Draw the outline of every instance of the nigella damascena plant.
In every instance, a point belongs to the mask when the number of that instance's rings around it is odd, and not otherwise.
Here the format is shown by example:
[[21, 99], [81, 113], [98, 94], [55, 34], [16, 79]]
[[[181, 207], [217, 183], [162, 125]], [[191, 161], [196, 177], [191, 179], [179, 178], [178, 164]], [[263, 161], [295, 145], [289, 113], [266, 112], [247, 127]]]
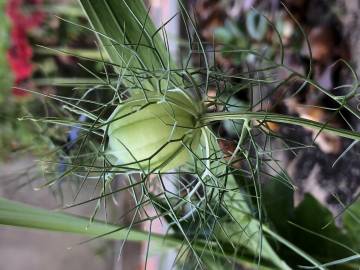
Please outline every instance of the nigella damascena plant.
[[137, 94], [119, 104], [107, 121], [108, 125], [108, 145], [107, 154], [115, 161], [117, 165], [121, 165], [131, 170], [149, 172], [165, 172], [179, 167], [193, 160], [193, 152], [197, 151], [200, 143], [201, 131], [199, 127], [198, 119], [201, 114], [202, 110], [201, 104], [192, 97], [180, 89], [174, 89], [161, 93], [155, 93], [153, 92]]

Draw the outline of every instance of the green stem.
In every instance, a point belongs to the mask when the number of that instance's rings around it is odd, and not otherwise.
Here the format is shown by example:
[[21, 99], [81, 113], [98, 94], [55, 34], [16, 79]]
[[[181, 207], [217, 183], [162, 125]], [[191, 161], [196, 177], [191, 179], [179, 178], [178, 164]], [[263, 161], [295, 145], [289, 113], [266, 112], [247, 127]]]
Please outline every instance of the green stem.
[[265, 226], [263, 226], [263, 231], [269, 235], [274, 239], [286, 246], [291, 250], [305, 259], [315, 266], [316, 268], [321, 270], [325, 270], [325, 269], [321, 264], [306, 253], [302, 250], [288, 241], [284, 238], [274, 232]]
[[[89, 219], [68, 214], [56, 212], [38, 208], [25, 204], [8, 200], [0, 197], [0, 225], [5, 225], [30, 228], [56, 232], [61, 232], [77, 234], [97, 238], [101, 237], [107, 239], [133, 241], [146, 241], [149, 237], [149, 232], [139, 230], [132, 228], [121, 227], [97, 221], [89, 222]], [[197, 241], [192, 244], [194, 249], [201, 253], [218, 256], [225, 259], [230, 258], [234, 258], [237, 262], [245, 263], [253, 266], [253, 262], [252, 257], [244, 254], [237, 254], [234, 256], [233, 250], [229, 250], [222, 252], [214, 247], [211, 249], [208, 248], [211, 243], [203, 241]], [[183, 239], [170, 235], [162, 235], [151, 232], [150, 239], [160, 244], [164, 247], [171, 248], [177, 248], [181, 247], [183, 243]], [[272, 263], [268, 262], [264, 263], [259, 269], [272, 269]]]
[[221, 112], [216, 113], [207, 113], [203, 115], [200, 120], [203, 124], [207, 124], [215, 121], [228, 120], [252, 120], [273, 122], [278, 123], [282, 123], [300, 126], [313, 129], [319, 131], [325, 131], [328, 133], [342, 137], [360, 141], [360, 133], [354, 131], [338, 128], [331, 127], [326, 124], [302, 118], [296, 117], [273, 113], [263, 112], [243, 112], [239, 113]]

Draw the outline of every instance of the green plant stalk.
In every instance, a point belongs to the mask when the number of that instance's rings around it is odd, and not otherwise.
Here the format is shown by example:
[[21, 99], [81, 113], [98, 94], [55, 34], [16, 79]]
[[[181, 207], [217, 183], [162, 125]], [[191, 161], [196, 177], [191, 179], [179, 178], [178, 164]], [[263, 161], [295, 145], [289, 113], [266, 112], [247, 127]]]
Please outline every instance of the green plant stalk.
[[[89, 78], [79, 78], [81, 77], [76, 78], [56, 77], [55, 78], [47, 79], [37, 79], [31, 80], [38, 86], [46, 86], [50, 85], [57, 86], [89, 86], [105, 84], [104, 82], [98, 79], [94, 78], [95, 79]], [[110, 82], [114, 84], [115, 85], [116, 84], [115, 80]]]
[[[25, 204], [12, 201], [2, 198], [0, 198], [0, 222], [2, 225], [6, 225], [31, 228], [52, 231], [72, 233], [95, 237], [101, 235], [117, 230], [118, 227], [99, 222], [95, 222], [90, 224], [89, 219], [79, 217], [67, 214], [60, 213], [33, 207]], [[127, 239], [134, 241], [142, 241], [147, 237], [147, 233], [135, 230], [132, 230]], [[103, 237], [112, 239], [123, 240], [126, 236], [126, 229], [111, 233], [113, 234]], [[159, 237], [154, 234], [154, 238]]]
[[314, 129], [318, 131], [324, 131], [338, 136], [355, 140], [360, 141], [360, 133], [352, 131], [339, 128], [335, 128], [322, 123], [302, 118], [273, 113], [263, 112], [245, 112], [237, 113], [221, 112], [216, 113], [209, 113], [205, 114], [201, 117], [200, 121], [205, 125], [212, 122], [226, 120], [250, 120], [265, 121], [279, 123], [289, 124]]
[[[225, 224], [222, 226], [234, 235], [238, 234], [239, 236], [238, 243], [240, 243], [251, 250], [254, 254], [258, 253], [262, 257], [261, 260], [266, 259], [271, 260], [279, 269], [288, 270], [292, 270], [275, 252], [267, 240], [264, 234], [260, 231], [260, 227], [264, 226], [250, 215], [250, 210], [241, 192], [235, 192], [231, 195], [228, 191], [225, 195], [224, 201], [228, 207], [228, 211], [236, 221], [231, 224]], [[232, 175], [228, 175], [228, 188], [236, 188], [236, 182]], [[235, 236], [231, 238], [237, 237]]]
[[[252, 217], [250, 209], [243, 195], [240, 191], [233, 175], [228, 174], [225, 181], [224, 177], [218, 180], [221, 183], [226, 182], [226, 189], [233, 190], [239, 190], [236, 192], [225, 192], [223, 199], [228, 215], [232, 217], [231, 222], [225, 222], [214, 232], [219, 238], [229, 242], [236, 246], [240, 245], [251, 251], [255, 256], [258, 255], [260, 257], [258, 262], [260, 266], [263, 260], [270, 260], [278, 269], [287, 270], [291, 269], [276, 253], [270, 245], [265, 236], [261, 233], [260, 228], [263, 225], [257, 220]], [[216, 154], [221, 152], [219, 145], [216, 142], [216, 137], [209, 129], [204, 134], [210, 151], [209, 156], [216, 156]], [[227, 169], [224, 163], [220, 162], [220, 164], [214, 164], [214, 168], [210, 169], [214, 175], [221, 175], [226, 174]]]
[[64, 47], [50, 47], [37, 46], [34, 50], [35, 53], [41, 55], [68, 55], [75, 56], [79, 58], [96, 60], [99, 61], [103, 61], [107, 62], [108, 60], [106, 55], [104, 55], [104, 59], [102, 58], [100, 53], [98, 49], [79, 49]]
[[[4, 225], [29, 228], [57, 232], [71, 233], [95, 238], [100, 237], [106, 239], [136, 241], [136, 242], [149, 240], [149, 232], [139, 230], [132, 228], [120, 228], [116, 226], [97, 221], [90, 222], [89, 219], [64, 213], [56, 212], [38, 208], [21, 203], [8, 200], [0, 197], [0, 224]], [[170, 248], [177, 248], [183, 245], [183, 240], [174, 236], [157, 234], [152, 232], [150, 238], [165, 247]], [[206, 247], [209, 243], [196, 242], [193, 246], [197, 251], [212, 255], [216, 255], [220, 257], [233, 257], [234, 253], [230, 251], [227, 253], [220, 252], [219, 250], [210, 250]], [[245, 265], [254, 266], [253, 260], [244, 256], [237, 256], [233, 258], [238, 262], [247, 264]], [[260, 269], [275, 269], [269, 264], [260, 267]]]
[[281, 243], [297, 254], [302, 257], [309, 262], [315, 266], [313, 267], [317, 269], [324, 270], [325, 268], [325, 266], [320, 264], [317, 260], [314, 259], [302, 250], [297, 247], [287, 240], [274, 232], [272, 230], [265, 226], [263, 226], [263, 231], [277, 241]]

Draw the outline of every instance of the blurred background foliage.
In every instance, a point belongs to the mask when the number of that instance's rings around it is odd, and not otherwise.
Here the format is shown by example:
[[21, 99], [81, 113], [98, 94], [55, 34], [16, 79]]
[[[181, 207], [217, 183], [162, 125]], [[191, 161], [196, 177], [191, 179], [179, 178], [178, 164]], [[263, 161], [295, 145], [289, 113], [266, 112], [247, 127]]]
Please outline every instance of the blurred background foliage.
[[[47, 95], [56, 94], [74, 98], [77, 94], [72, 90], [71, 80], [77, 86], [84, 80], [89, 83], [88, 79], [92, 76], [89, 71], [80, 67], [81, 64], [95, 71], [101, 69], [97, 63], [80, 59], [79, 57], [97, 58], [99, 54], [95, 39], [89, 32], [68, 23], [63, 20], [70, 20], [75, 23], [86, 25], [87, 22], [80, 8], [75, 1], [64, 1], [60, 2], [46, 1], [26, 1], [11, 0], [1, 1], [0, 16], [1, 20], [0, 29], [1, 38], [0, 47], [1, 60], [0, 67], [0, 123], [0, 159], [6, 159], [17, 153], [29, 150], [38, 154], [45, 149], [53, 147], [51, 136], [56, 140], [66, 140], [66, 134], [59, 134], [57, 129], [53, 130], [51, 125], [46, 127], [38, 123], [33, 123], [26, 121], [19, 121], [19, 117], [35, 115], [55, 115], [61, 113], [54, 101], [45, 100]], [[41, 136], [45, 133], [45, 127], [49, 133], [50, 140]]]

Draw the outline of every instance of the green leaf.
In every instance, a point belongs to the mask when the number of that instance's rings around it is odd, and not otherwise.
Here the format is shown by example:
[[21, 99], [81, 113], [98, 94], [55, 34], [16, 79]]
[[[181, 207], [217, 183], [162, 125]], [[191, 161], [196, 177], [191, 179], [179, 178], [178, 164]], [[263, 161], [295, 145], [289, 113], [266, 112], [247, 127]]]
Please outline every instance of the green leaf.
[[[324, 228], [325, 223], [333, 219], [331, 212], [314, 198], [310, 194], [306, 194], [304, 199], [295, 209], [293, 205], [293, 190], [284, 183], [285, 176], [279, 175], [263, 186], [263, 203], [266, 213], [267, 220], [270, 224], [272, 228], [287, 240], [319, 260], [325, 263], [324, 267], [326, 267], [328, 262], [342, 262], [342, 267], [346, 267], [346, 258], [355, 254], [351, 250], [352, 248], [357, 250], [356, 244], [359, 244], [359, 222], [353, 219], [356, 210], [356, 205], [354, 205], [353, 211], [346, 212], [344, 219], [344, 227], [346, 231], [342, 230], [332, 223]], [[282, 248], [277, 251], [287, 261], [292, 262], [292, 266], [304, 264], [304, 260]]]
[[[327, 258], [327, 261], [349, 256], [354, 254], [344, 247], [345, 246], [352, 247], [348, 237], [340, 231], [340, 229], [333, 223], [329, 224], [326, 228], [323, 228], [326, 222], [332, 219], [332, 215], [330, 211], [319, 203], [316, 199], [309, 194], [306, 194], [304, 199], [299, 206], [295, 209], [293, 223], [293, 233], [294, 243], [317, 258]], [[333, 241], [337, 241], [340, 245]]]
[[359, 250], [360, 248], [360, 201], [356, 201], [358, 202], [355, 202], [348, 208], [344, 214], [343, 218], [344, 228], [352, 242], [354, 247], [354, 249]]
[[291, 230], [289, 227], [288, 220], [292, 217], [294, 209], [293, 200], [293, 189], [289, 186], [288, 181], [288, 176], [281, 173], [280, 175], [273, 177], [270, 181], [265, 183], [262, 188], [262, 200], [265, 212], [266, 220], [276, 231], [284, 237], [287, 238]]
[[[327, 267], [329, 262], [336, 264], [342, 264], [339, 269], [352, 269], [350, 264], [357, 265], [356, 262], [350, 262], [346, 258], [353, 256], [357, 247], [353, 243], [359, 243], [356, 238], [356, 233], [359, 233], [358, 227], [358, 223], [347, 220], [348, 216], [344, 221], [344, 228], [350, 228], [348, 232], [342, 230], [332, 223], [325, 227], [324, 226], [327, 222], [333, 218], [331, 213], [327, 208], [323, 206], [313, 197], [309, 194], [306, 194], [304, 200], [295, 208], [292, 207], [292, 193], [289, 188], [277, 181], [272, 181], [269, 186], [264, 186], [264, 204], [266, 208], [267, 217], [274, 229], [276, 231], [289, 242], [323, 263], [322, 267]], [[291, 266], [302, 265], [306, 265], [304, 258], [299, 257], [297, 252], [293, 253], [281, 246], [278, 252], [286, 262], [291, 262]], [[274, 194], [281, 198], [275, 199], [274, 204], [268, 203], [274, 200]], [[352, 237], [355, 241], [350, 241]], [[272, 194], [273, 199], [269, 198]], [[276, 186], [276, 192], [273, 190]], [[311, 265], [309, 268], [313, 269]]]
[[[79, 0], [91, 24], [102, 44], [109, 56], [111, 62], [115, 64], [119, 73], [130, 77], [134, 74], [142, 74], [145, 72], [157, 72], [161, 74], [165, 71], [170, 72], [170, 69], [175, 67], [161, 37], [162, 29], [156, 29], [142, 1], [136, 0]], [[157, 90], [159, 87], [159, 78], [149, 78], [140, 82], [141, 86], [147, 90]], [[129, 79], [126, 85], [140, 87], [138, 78]], [[171, 79], [177, 86], [181, 85], [180, 78], [173, 74]]]

